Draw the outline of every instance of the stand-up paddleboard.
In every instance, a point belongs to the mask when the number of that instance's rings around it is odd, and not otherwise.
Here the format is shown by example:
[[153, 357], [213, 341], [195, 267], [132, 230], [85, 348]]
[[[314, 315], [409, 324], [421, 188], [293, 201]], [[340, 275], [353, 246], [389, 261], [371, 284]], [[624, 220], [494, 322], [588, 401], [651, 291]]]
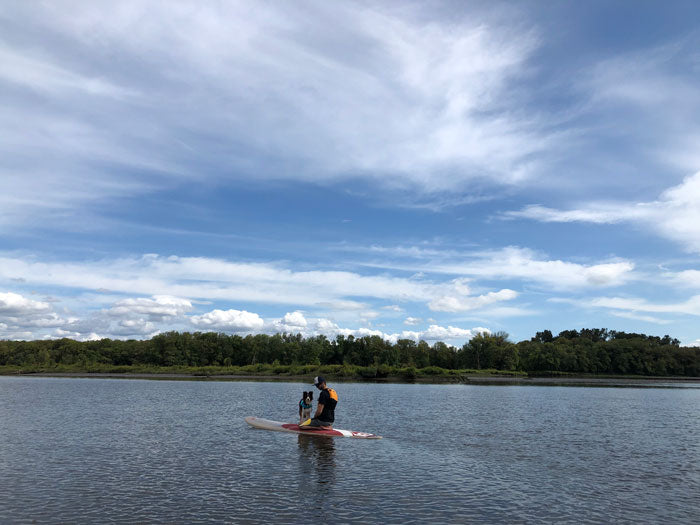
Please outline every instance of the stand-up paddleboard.
[[280, 422], [249, 416], [244, 419], [250, 425], [256, 428], [275, 431], [289, 432], [307, 435], [313, 435], [335, 437], [344, 437], [368, 439], [380, 439], [383, 437], [369, 433], [336, 429], [327, 429], [329, 430], [319, 429], [315, 430], [308, 427], [301, 427], [297, 424]]

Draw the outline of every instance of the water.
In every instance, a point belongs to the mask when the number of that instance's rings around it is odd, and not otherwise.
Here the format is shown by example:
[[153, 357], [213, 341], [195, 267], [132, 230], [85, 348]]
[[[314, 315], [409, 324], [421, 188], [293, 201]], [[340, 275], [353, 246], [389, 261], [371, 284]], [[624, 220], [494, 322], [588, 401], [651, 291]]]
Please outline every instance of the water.
[[0, 377], [0, 523], [223, 523], [327, 521], [373, 523], [613, 523], [698, 523], [700, 519], [700, 387], [671, 389], [507, 386], [333, 384], [340, 396], [336, 425], [341, 428], [379, 433], [386, 438], [378, 441], [313, 437], [251, 429], [242, 421], [245, 415], [255, 415], [277, 420], [294, 420], [298, 398], [308, 385], [287, 383], [169, 381]]

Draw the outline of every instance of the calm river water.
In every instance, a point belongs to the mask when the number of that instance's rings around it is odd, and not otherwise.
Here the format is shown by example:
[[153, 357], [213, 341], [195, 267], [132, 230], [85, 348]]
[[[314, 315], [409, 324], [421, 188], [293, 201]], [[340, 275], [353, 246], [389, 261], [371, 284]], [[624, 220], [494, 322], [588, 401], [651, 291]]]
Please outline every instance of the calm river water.
[[436, 385], [333, 384], [341, 397], [335, 422], [339, 428], [372, 432], [386, 437], [379, 441], [310, 437], [248, 428], [242, 417], [251, 415], [293, 422], [297, 402], [307, 385], [293, 383], [173, 381], [0, 377], [0, 523], [223, 523], [324, 521], [374, 523], [700, 523], [700, 384], [676, 388], [622, 388]]

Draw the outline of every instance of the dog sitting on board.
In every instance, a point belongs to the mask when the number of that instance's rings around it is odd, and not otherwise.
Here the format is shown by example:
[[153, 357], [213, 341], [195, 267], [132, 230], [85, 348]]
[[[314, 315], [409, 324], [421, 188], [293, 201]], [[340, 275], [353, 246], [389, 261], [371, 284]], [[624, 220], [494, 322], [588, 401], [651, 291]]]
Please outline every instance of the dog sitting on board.
[[312, 405], [313, 397], [313, 390], [308, 392], [303, 392], [303, 395], [299, 403], [299, 410], [300, 424], [310, 418], [311, 414]]

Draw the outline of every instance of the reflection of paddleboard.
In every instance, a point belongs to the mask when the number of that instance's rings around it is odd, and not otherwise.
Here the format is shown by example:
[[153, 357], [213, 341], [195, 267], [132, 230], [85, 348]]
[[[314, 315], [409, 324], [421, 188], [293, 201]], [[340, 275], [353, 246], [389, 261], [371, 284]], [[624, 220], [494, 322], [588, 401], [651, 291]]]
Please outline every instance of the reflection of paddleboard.
[[307, 435], [314, 435], [336, 437], [343, 437], [373, 439], [381, 439], [381, 436], [376, 435], [369, 433], [352, 431], [337, 429], [324, 430], [322, 429], [314, 430], [307, 427], [301, 427], [297, 424], [289, 423], [285, 423], [249, 416], [244, 419], [248, 424], [254, 427], [267, 430], [289, 432]]

